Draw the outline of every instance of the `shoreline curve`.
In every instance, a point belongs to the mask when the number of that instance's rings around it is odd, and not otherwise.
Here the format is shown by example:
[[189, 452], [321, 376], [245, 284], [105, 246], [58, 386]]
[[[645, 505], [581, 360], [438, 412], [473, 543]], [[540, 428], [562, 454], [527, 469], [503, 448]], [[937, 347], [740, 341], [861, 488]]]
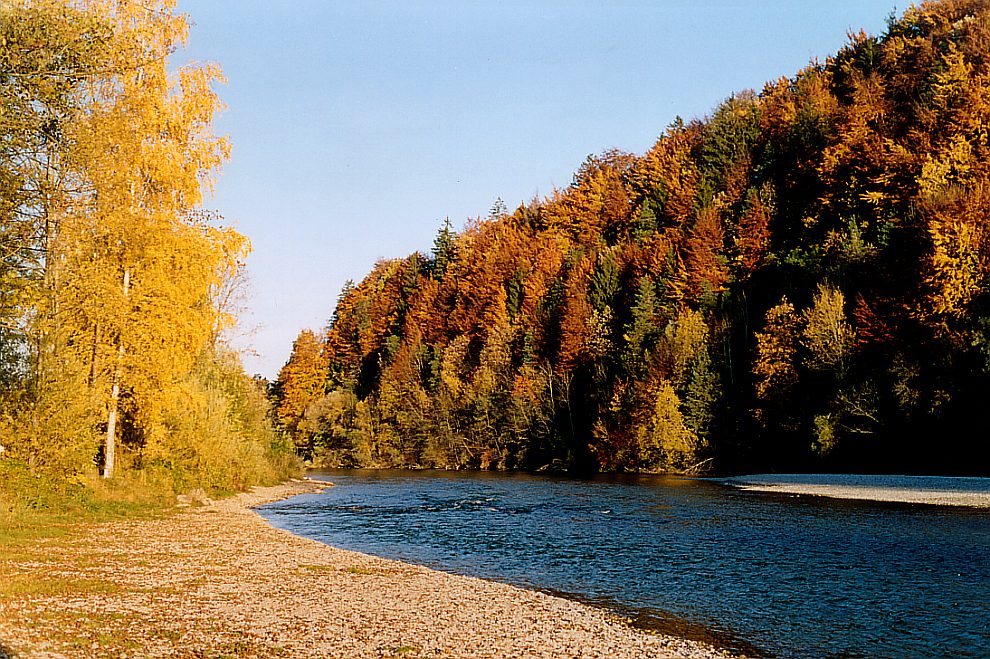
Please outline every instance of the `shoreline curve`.
[[687, 659], [712, 659], [738, 656], [696, 641], [643, 631], [613, 612], [548, 594], [340, 549], [272, 527], [253, 507], [300, 494], [315, 493], [330, 485], [306, 478], [252, 491], [201, 506], [185, 508], [162, 519], [121, 521], [87, 527], [86, 532], [39, 548], [46, 555], [14, 559], [12, 567], [27, 579], [45, 580], [57, 575], [59, 588], [0, 599], [0, 648], [22, 658], [55, 657], [293, 656], [298, 657], [679, 657]]

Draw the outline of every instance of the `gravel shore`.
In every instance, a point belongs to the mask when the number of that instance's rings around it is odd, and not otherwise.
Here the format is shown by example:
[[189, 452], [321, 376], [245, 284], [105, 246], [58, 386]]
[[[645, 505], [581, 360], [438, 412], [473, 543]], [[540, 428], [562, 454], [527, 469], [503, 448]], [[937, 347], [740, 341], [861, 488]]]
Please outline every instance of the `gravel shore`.
[[733, 483], [739, 489], [753, 491], [870, 501], [970, 507], [977, 508], [990, 508], [990, 494], [983, 492], [945, 491], [847, 485], [823, 485], [792, 483]]
[[4, 573], [32, 586], [19, 593], [15, 587], [0, 600], [0, 654], [26, 658], [79, 657], [671, 657], [710, 658], [729, 655], [695, 642], [639, 631], [611, 613], [557, 597], [338, 549], [270, 527], [250, 506], [321, 488], [321, 483], [306, 480], [263, 489], [186, 510], [160, 520], [120, 522], [92, 527], [85, 535], [51, 541], [31, 554], [0, 558]]

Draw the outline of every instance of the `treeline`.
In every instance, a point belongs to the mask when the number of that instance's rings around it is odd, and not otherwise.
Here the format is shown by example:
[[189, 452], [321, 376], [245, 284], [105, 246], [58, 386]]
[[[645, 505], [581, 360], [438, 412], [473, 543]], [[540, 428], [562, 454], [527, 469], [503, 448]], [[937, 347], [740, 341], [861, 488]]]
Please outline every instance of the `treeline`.
[[282, 477], [294, 465], [291, 450], [279, 443], [268, 419], [264, 388], [248, 377], [221, 337], [233, 318], [225, 305], [250, 246], [247, 239], [201, 208], [202, 198], [229, 152], [228, 142], [213, 133], [212, 120], [222, 105], [211, 87], [223, 77], [215, 65], [170, 66], [170, 56], [186, 42], [188, 19], [174, 11], [175, 0], [4, 0], [0, 5], [0, 456], [6, 472], [18, 468], [61, 482], [84, 482], [100, 470], [107, 479], [122, 473], [176, 489], [196, 487], [229, 490]]
[[509, 211], [500, 205], [458, 234], [443, 226], [430, 254], [378, 262], [364, 281], [344, 288], [327, 329], [301, 332], [272, 392], [278, 421], [307, 459], [334, 465], [664, 471], [823, 469], [987, 472], [990, 450], [983, 433], [990, 382], [990, 7], [982, 0], [926, 2], [889, 21], [884, 35], [855, 34], [837, 55], [766, 85], [762, 92], [734, 94], [704, 120], [674, 123], [644, 156], [609, 152], [584, 162], [569, 188]]

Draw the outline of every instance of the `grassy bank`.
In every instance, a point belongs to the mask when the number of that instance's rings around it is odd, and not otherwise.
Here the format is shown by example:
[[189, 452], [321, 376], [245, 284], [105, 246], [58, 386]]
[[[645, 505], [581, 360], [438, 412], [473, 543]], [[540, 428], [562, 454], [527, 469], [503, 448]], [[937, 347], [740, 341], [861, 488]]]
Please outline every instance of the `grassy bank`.
[[[72, 545], [89, 534], [99, 525], [124, 520], [148, 520], [168, 516], [175, 510], [175, 499], [171, 488], [128, 475], [107, 483], [96, 476], [68, 480], [32, 472], [22, 463], [0, 459], [0, 603], [10, 609], [5, 617], [17, 621], [17, 612], [29, 603], [50, 597], [82, 597], [119, 592], [119, 587], [105, 579], [85, 575], [97, 562], [97, 556], [72, 551]], [[54, 608], [42, 615], [25, 619], [21, 623], [28, 631], [50, 621], [58, 631], [45, 633], [45, 643], [57, 642], [71, 648], [79, 648], [103, 640], [106, 648], [110, 636], [95, 630], [102, 629], [105, 616], [97, 615], [83, 617]], [[5, 633], [0, 635], [0, 658], [18, 656]], [[124, 656], [128, 644], [122, 644], [109, 656]]]
[[[189, 499], [194, 503], [207, 497], [220, 498], [237, 493], [228, 487], [210, 487], [214, 481], [204, 478], [178, 477], [172, 471], [126, 470], [111, 480], [102, 479], [94, 468], [92, 472], [68, 478], [30, 469], [25, 463], [16, 460], [0, 459], [0, 551], [5, 557], [21, 546], [85, 533], [95, 525], [117, 521], [153, 519], [175, 513], [177, 497], [183, 491], [197, 493]], [[302, 469], [299, 460], [286, 451], [269, 456], [264, 463], [264, 472], [237, 481], [239, 491], [257, 485], [270, 486], [301, 475]]]
[[19, 545], [65, 536], [79, 531], [88, 525], [129, 518], [145, 519], [166, 514], [176, 503], [171, 487], [128, 474], [109, 482], [95, 476], [67, 480], [40, 473], [33, 473], [24, 465], [14, 461], [0, 460], [0, 551], [12, 549]]

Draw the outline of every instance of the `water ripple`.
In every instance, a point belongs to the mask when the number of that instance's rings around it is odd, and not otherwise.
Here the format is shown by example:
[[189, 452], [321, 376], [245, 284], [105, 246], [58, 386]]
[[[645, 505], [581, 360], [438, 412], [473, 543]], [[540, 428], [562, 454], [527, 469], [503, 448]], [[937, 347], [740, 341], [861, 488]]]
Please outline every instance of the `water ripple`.
[[[582, 481], [531, 476], [424, 472], [347, 472], [326, 474], [338, 486], [323, 493], [270, 504], [261, 511], [275, 525], [336, 546], [575, 597], [615, 609], [662, 630], [696, 638], [703, 629], [710, 639], [737, 650], [789, 657], [906, 657], [989, 656], [990, 640], [990, 511], [855, 502], [740, 491], [711, 481], [649, 477], [613, 477]], [[960, 485], [971, 492], [990, 485], [970, 479]]]

